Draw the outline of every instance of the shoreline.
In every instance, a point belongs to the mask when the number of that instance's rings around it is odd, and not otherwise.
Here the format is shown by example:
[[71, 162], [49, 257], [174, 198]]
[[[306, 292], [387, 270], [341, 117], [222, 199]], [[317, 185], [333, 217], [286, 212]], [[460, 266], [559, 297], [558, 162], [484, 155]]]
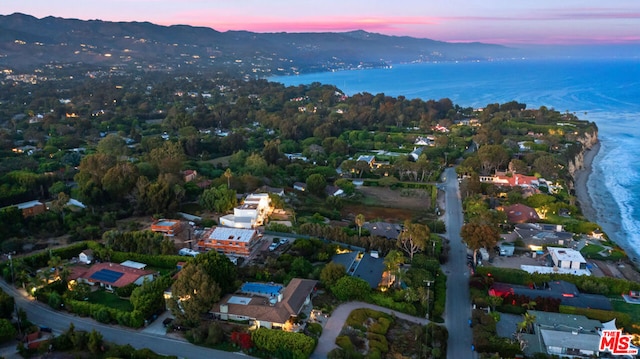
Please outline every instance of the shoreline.
[[638, 255], [629, 245], [625, 240], [625, 234], [620, 222], [614, 222], [616, 218], [620, 218], [621, 214], [617, 204], [603, 181], [589, 181], [593, 175], [598, 175], [598, 171], [594, 166], [594, 161], [599, 154], [602, 155], [601, 150], [601, 143], [597, 142], [590, 150], [585, 151], [583, 162], [583, 168], [575, 172], [574, 177], [574, 186], [575, 192], [579, 206], [583, 214], [586, 219], [599, 225], [607, 237], [618, 246], [623, 249], [633, 264], [637, 267], [635, 262]]
[[597, 223], [602, 226], [600, 223], [596, 222], [597, 218], [597, 213], [594, 206], [587, 183], [590, 176], [593, 172], [593, 162], [597, 154], [600, 152], [601, 146], [599, 141], [589, 150], [585, 151], [583, 161], [583, 167], [575, 172], [574, 177], [574, 189], [582, 214], [590, 221]]

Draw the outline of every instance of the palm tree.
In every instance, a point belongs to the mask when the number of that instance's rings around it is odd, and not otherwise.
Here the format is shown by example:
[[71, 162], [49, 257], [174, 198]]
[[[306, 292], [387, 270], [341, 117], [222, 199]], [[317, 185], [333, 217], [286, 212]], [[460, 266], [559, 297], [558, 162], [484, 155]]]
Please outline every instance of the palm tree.
[[228, 189], [230, 189], [230, 179], [233, 175], [233, 174], [230, 168], [227, 168], [225, 172], [224, 171], [224, 175], [227, 179], [228, 185]]
[[365, 219], [364, 215], [360, 213], [355, 218], [355, 222], [358, 227], [359, 231], [358, 233], [360, 238], [361, 235], [361, 229], [364, 223], [365, 223]]

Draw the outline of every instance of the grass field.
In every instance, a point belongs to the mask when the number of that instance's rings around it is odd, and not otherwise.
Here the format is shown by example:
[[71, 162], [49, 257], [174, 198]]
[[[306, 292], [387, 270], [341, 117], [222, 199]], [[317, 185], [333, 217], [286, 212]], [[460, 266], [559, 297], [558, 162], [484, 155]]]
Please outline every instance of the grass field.
[[640, 323], [640, 304], [632, 304], [628, 303], [620, 296], [610, 298], [612, 306], [614, 311], [630, 314], [633, 323]]
[[122, 299], [113, 293], [110, 293], [104, 290], [98, 290], [90, 293], [88, 297], [91, 303], [96, 303], [104, 305], [112, 308], [121, 310], [126, 311], [132, 311], [133, 307], [130, 301]]

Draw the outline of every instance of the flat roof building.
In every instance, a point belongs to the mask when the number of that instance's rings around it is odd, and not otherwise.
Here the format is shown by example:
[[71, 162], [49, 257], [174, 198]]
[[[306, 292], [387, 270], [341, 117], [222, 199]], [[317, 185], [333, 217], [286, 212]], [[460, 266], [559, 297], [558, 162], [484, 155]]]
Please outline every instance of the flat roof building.
[[205, 234], [203, 239], [197, 243], [201, 250], [214, 250], [228, 255], [249, 256], [259, 240], [259, 237], [257, 231], [253, 229], [246, 229], [223, 227], [215, 227]]

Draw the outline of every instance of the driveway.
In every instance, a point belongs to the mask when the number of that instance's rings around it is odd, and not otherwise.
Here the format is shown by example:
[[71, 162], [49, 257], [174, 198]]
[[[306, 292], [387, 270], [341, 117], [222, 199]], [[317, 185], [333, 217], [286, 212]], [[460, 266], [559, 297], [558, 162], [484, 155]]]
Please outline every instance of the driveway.
[[412, 316], [386, 308], [375, 305], [362, 302], [348, 302], [340, 305], [333, 311], [324, 328], [315, 351], [311, 356], [312, 359], [322, 359], [327, 358], [328, 353], [337, 347], [335, 341], [341, 330], [347, 318], [352, 311], [356, 309], [367, 308], [394, 315], [398, 318], [422, 325], [426, 325], [430, 321], [424, 318]]

